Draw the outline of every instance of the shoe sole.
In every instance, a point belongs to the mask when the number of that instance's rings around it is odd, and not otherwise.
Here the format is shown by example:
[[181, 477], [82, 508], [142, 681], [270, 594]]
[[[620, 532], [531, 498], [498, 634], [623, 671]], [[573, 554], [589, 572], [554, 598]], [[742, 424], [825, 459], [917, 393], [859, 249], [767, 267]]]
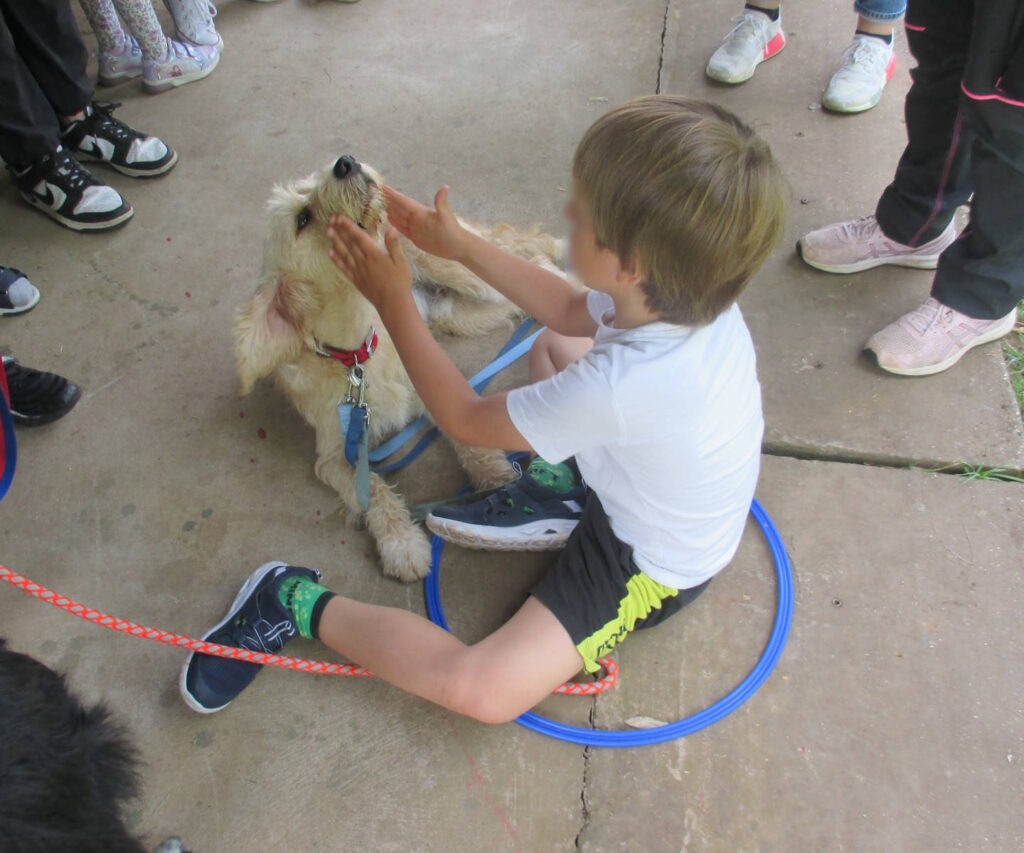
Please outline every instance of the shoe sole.
[[130, 81], [139, 79], [142, 75], [141, 69], [136, 73], [128, 73], [112, 77], [99, 76], [97, 80], [97, 85], [106, 88], [110, 88], [118, 86]]
[[1002, 326], [997, 327], [958, 351], [948, 359], [937, 364], [918, 368], [908, 368], [888, 367], [880, 363], [877, 352], [865, 346], [865, 351], [873, 355], [879, 368], [891, 374], [912, 377], [927, 376], [943, 372], [954, 366], [967, 352], [976, 347], [998, 340], [1013, 331], [1017, 320], [1017, 315], [1015, 311], [1012, 315], [1008, 315]]
[[851, 274], [882, 266], [889, 265], [918, 269], [935, 270], [941, 252], [932, 255], [900, 256], [884, 258], [871, 258], [849, 264], [838, 265], [828, 264], [810, 259], [804, 253], [801, 241], [797, 241], [796, 248], [797, 255], [804, 263], [818, 270], [836, 274]]
[[79, 222], [63, 216], [56, 211], [38, 201], [32, 194], [22, 192], [22, 198], [33, 207], [60, 224], [74, 231], [103, 231], [112, 230], [122, 225], [132, 218], [135, 210], [129, 205], [127, 211], [112, 219], [96, 222]]
[[[218, 631], [232, 619], [239, 608], [271, 571], [281, 567], [287, 567], [288, 564], [281, 561], [270, 561], [257, 568], [249, 577], [236, 596], [222, 620], [203, 634], [204, 639]], [[198, 703], [187, 690], [187, 675], [188, 669], [196, 653], [192, 651], [187, 657], [181, 669], [179, 677], [179, 689], [183, 699], [190, 709], [201, 714], [212, 714], [224, 709], [231, 703], [215, 708], [209, 708]]]
[[170, 90], [205, 78], [219, 65], [220, 54], [218, 53], [213, 63], [205, 69], [178, 77], [165, 80], [155, 84], [143, 80], [143, 90], [149, 94], [160, 94]]
[[741, 77], [733, 77], [729, 78], [716, 76], [712, 71], [709, 63], [705, 69], [705, 73], [708, 78], [716, 82], [731, 85], [737, 85], [745, 82], [753, 77], [758, 66], [767, 60], [779, 54], [787, 44], [783, 31], [780, 32], [767, 46], [769, 48], [777, 41], [781, 39], [781, 43], [765, 56], [760, 58], [746, 75]]
[[77, 159], [98, 163], [106, 165], [127, 176], [141, 178], [156, 177], [167, 173], [178, 163], [178, 155], [176, 151], [172, 151], [172, 156], [166, 163], [156, 169], [141, 170], [128, 166], [123, 166], [86, 152], [74, 152]]
[[[559, 550], [564, 547], [573, 529], [578, 525], [578, 521], [560, 520], [547, 520], [513, 528], [500, 528], [472, 525], [428, 515], [424, 523], [430, 531], [446, 541], [466, 548], [499, 551], [524, 551], [533, 552]], [[546, 533], [550, 528], [555, 528], [554, 532]]]

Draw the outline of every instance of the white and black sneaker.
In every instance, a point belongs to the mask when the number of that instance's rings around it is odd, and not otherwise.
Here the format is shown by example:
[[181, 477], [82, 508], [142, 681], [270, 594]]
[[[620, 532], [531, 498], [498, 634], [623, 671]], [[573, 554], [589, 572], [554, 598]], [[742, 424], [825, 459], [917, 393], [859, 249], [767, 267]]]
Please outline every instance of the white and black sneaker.
[[164, 174], [174, 167], [177, 161], [177, 154], [158, 138], [137, 131], [112, 116], [112, 112], [121, 105], [117, 103], [102, 104], [94, 103], [87, 107], [85, 117], [67, 126], [61, 133], [61, 142], [77, 158], [107, 163], [119, 172], [134, 177], [150, 177]]
[[84, 168], [62, 147], [22, 170], [11, 169], [22, 196], [26, 201], [61, 224], [73, 230], [106, 230], [116, 227], [131, 218], [134, 211], [116, 190], [99, 182], [89, 171]]
[[572, 463], [554, 465], [536, 457], [518, 480], [469, 503], [454, 503], [432, 508], [426, 519], [427, 528], [443, 539], [464, 547], [505, 551], [531, 551], [556, 550], [563, 547], [580, 520], [587, 491]]

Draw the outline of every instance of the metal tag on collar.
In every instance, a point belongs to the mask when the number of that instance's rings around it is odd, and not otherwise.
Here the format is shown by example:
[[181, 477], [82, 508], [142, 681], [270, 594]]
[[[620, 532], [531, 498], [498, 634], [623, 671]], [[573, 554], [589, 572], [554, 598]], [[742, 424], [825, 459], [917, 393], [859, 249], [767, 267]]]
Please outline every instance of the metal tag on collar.
[[347, 401], [361, 408], [366, 408], [365, 403], [365, 392], [367, 384], [364, 369], [357, 360], [349, 372], [349, 385]]

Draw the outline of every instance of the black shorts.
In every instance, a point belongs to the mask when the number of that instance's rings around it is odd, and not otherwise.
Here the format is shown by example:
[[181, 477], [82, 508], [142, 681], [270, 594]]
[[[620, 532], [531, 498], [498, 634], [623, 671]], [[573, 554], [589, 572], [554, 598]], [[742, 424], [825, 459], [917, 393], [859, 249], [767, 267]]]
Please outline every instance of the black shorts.
[[597, 494], [589, 491], [582, 517], [554, 566], [529, 592], [550, 610], [567, 630], [583, 660], [587, 672], [600, 670], [598, 659], [609, 652], [632, 631], [651, 627], [665, 620], [701, 594], [711, 580], [690, 589], [678, 590], [659, 583], [640, 570], [633, 560], [633, 548], [615, 537]]

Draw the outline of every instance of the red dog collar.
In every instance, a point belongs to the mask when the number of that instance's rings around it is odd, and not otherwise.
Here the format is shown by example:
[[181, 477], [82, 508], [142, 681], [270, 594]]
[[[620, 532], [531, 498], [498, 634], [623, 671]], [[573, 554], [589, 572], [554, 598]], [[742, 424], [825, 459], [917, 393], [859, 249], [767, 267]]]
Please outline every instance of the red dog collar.
[[332, 359], [340, 362], [345, 366], [350, 368], [367, 362], [376, 350], [378, 343], [378, 336], [375, 329], [372, 327], [366, 339], [358, 349], [352, 350], [347, 350], [336, 348], [313, 339], [313, 352], [322, 357]]

